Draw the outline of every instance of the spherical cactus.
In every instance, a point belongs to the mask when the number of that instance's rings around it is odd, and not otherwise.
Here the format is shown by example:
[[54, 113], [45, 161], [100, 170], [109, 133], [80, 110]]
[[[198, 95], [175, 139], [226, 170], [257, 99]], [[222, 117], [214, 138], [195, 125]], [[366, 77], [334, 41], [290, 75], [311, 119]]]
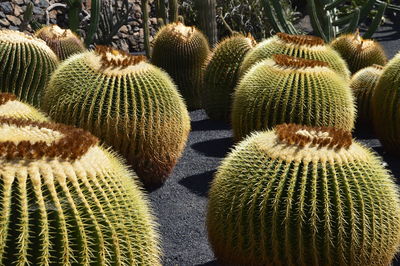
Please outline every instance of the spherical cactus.
[[172, 77], [186, 102], [189, 110], [198, 109], [202, 107], [201, 102], [203, 95], [203, 85], [204, 67], [210, 51], [207, 39], [200, 31], [193, 27], [187, 27], [180, 22], [165, 25], [161, 28], [155, 37], [153, 44], [152, 58], [151, 60], [153, 64], [164, 69]]
[[358, 123], [364, 126], [368, 126], [368, 127], [372, 125], [372, 113], [371, 100], [374, 90], [379, 78], [383, 71], [383, 67], [380, 65], [372, 65], [372, 66], [364, 68], [355, 73], [352, 78], [350, 82], [350, 86], [357, 101], [357, 105]]
[[39, 39], [20, 32], [9, 30], [0, 30], [0, 92], [10, 92], [16, 95], [20, 99], [28, 103], [38, 106], [42, 90], [46, 87], [51, 74], [55, 69], [58, 63], [58, 58], [51, 49], [47, 46], [45, 42]]
[[284, 33], [278, 33], [278, 34], [260, 43], [250, 52], [246, 56], [242, 64], [240, 72], [241, 76], [255, 64], [265, 59], [271, 58], [275, 54], [282, 54], [312, 60], [322, 61], [328, 63], [329, 67], [348, 80], [351, 76], [346, 63], [336, 51], [329, 46], [325, 44], [323, 40], [318, 37], [305, 35], [291, 35]]
[[144, 195], [136, 183], [134, 173], [128, 170], [114, 154], [98, 146], [96, 138], [86, 131], [59, 124], [34, 122], [27, 120], [0, 118], [0, 166], [1, 183], [0, 261], [2, 265], [160, 265], [158, 238], [154, 222]]
[[245, 37], [242, 35], [238, 35], [228, 38], [227, 38], [218, 44], [206, 68], [204, 78], [204, 96], [203, 105], [208, 116], [212, 119], [229, 122], [230, 119], [232, 96], [234, 89], [238, 81], [238, 72], [245, 55], [251, 50], [255, 43], [254, 39], [251, 37]]
[[144, 57], [127, 55], [123, 52], [106, 47], [98, 46], [96, 50], [73, 56], [63, 62], [53, 75], [43, 99], [43, 109], [56, 121], [75, 125], [88, 130], [124, 155], [147, 187], [156, 187], [161, 185], [169, 175], [184, 149], [190, 129], [190, 118], [183, 100], [169, 76], [162, 70], [146, 62]]
[[45, 122], [50, 120], [47, 116], [37, 109], [28, 104], [18, 101], [15, 95], [10, 93], [0, 93], [0, 117], [12, 118], [21, 119], [26, 119], [41, 122]]
[[272, 59], [268, 59], [257, 64], [248, 71], [235, 90], [232, 113], [232, 126], [235, 140], [240, 140], [253, 131], [267, 129], [282, 123], [295, 123], [313, 126], [330, 126], [347, 130], [352, 130], [354, 126], [355, 114], [355, 108], [353, 97], [348, 84], [343, 78], [333, 71], [323, 62], [303, 59], [281, 55], [274, 55]]
[[209, 240], [217, 259], [226, 265], [389, 265], [398, 250], [400, 241], [400, 206], [398, 189], [391, 176], [382, 165], [382, 161], [370, 151], [352, 140], [350, 132], [329, 128], [319, 128], [287, 124], [278, 126], [275, 130], [256, 133], [239, 144], [222, 163], [217, 172], [210, 189], [208, 206], [207, 225]]
[[398, 53], [386, 66], [383, 70], [383, 72], [380, 77], [376, 86], [372, 97], [372, 101], [373, 123], [375, 131], [379, 138], [379, 139], [388, 152], [395, 154], [400, 155], [400, 92], [399, 94], [400, 86], [400, 53]]
[[346, 61], [351, 72], [354, 73], [363, 68], [370, 66], [374, 64], [381, 65], [385, 65], [387, 62], [387, 58], [383, 49], [378, 42], [368, 39], [362, 39], [358, 32], [354, 34], [350, 34], [342, 35], [336, 39], [331, 43], [331, 47], [335, 49], [342, 57]]
[[66, 30], [61, 29], [58, 25], [51, 25], [50, 26], [46, 26], [42, 28], [35, 32], [35, 36], [39, 38], [44, 40], [51, 49], [56, 53], [60, 60], [64, 60], [73, 54], [80, 53], [85, 51], [85, 47], [83, 43], [80, 38], [68, 29]]

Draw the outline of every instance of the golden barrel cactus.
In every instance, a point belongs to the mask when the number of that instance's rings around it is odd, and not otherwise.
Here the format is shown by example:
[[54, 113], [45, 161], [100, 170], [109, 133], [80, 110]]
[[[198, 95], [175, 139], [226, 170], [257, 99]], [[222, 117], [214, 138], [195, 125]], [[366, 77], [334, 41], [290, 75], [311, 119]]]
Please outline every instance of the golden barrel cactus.
[[8, 93], [0, 93], [0, 117], [5, 117], [21, 119], [27, 119], [35, 121], [44, 122], [49, 121], [49, 118], [39, 110], [28, 104], [22, 102], [18, 100], [14, 94]]

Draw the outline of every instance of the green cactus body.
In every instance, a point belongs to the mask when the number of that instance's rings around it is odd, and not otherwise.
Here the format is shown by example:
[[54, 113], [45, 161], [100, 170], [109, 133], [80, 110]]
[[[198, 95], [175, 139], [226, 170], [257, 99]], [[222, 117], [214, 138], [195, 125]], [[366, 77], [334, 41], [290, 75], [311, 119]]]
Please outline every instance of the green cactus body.
[[238, 72], [245, 55], [253, 48], [255, 42], [252, 37], [246, 37], [242, 35], [238, 35], [228, 38], [227, 38], [217, 45], [213, 54], [206, 68], [204, 76], [204, 90], [203, 106], [207, 114], [212, 119], [230, 122], [232, 95], [239, 78]]
[[58, 58], [51, 49], [47, 46], [45, 42], [39, 39], [20, 32], [9, 30], [0, 30], [0, 91], [13, 93], [22, 101], [38, 106], [42, 90], [46, 87], [51, 74], [55, 69], [58, 63]]
[[84, 52], [86, 49], [81, 39], [69, 29], [65, 30], [56, 25], [49, 25], [51, 26], [46, 26], [42, 28], [35, 32], [35, 36], [45, 41], [50, 48], [56, 53], [60, 60], [65, 60], [70, 56], [74, 54]]
[[376, 133], [386, 150], [393, 154], [400, 155], [400, 79], [400, 53], [399, 53], [391, 60], [390, 60], [383, 70], [383, 72], [380, 77], [374, 91], [372, 98], [373, 124]]
[[126, 157], [129, 162], [147, 187], [156, 187], [162, 184], [169, 175], [183, 151], [190, 129], [190, 118], [183, 100], [169, 76], [162, 70], [146, 62], [143, 56], [132, 56], [107, 47], [97, 46], [96, 51], [87, 52], [73, 56], [62, 63], [53, 75], [43, 99], [43, 109], [56, 121], [75, 125], [88, 130]]
[[258, 63], [247, 72], [235, 90], [232, 111], [232, 126], [235, 140], [240, 140], [253, 131], [269, 129], [278, 124], [285, 123], [295, 123], [313, 126], [329, 126], [351, 131], [354, 127], [355, 113], [355, 108], [353, 97], [347, 81], [329, 68], [326, 63], [281, 55], [274, 55], [273, 58]]
[[208, 235], [211, 246], [218, 260], [224, 265], [280, 265], [284, 266], [299, 265], [389, 265], [397, 252], [400, 241], [400, 207], [398, 190], [391, 175], [382, 165], [382, 161], [373, 153], [356, 142], [352, 142], [351, 133], [331, 128], [316, 128], [291, 124], [283, 124], [271, 131], [255, 133], [237, 146], [221, 164], [212, 183], [209, 195], [207, 222]]
[[194, 110], [202, 107], [201, 101], [203, 96], [203, 85], [204, 67], [210, 52], [208, 42], [205, 36], [200, 31], [193, 27], [186, 27], [180, 22], [175, 22], [167, 25], [161, 28], [155, 37], [153, 44], [151, 62], [155, 65], [164, 69], [172, 77], [186, 102], [189, 110]]
[[250, 52], [246, 56], [242, 64], [240, 72], [242, 77], [255, 63], [271, 58], [275, 54], [280, 54], [312, 60], [322, 61], [328, 63], [329, 67], [342, 76], [347, 79], [350, 79], [350, 73], [345, 62], [335, 50], [328, 45], [325, 45], [324, 41], [318, 37], [305, 35], [291, 35], [284, 33], [278, 33], [278, 34], [260, 43]]
[[331, 47], [337, 51], [347, 63], [350, 71], [354, 74], [361, 69], [375, 64], [384, 66], [387, 62], [387, 58], [383, 49], [379, 43], [369, 39], [363, 39], [358, 33], [352, 34], [342, 35], [336, 39], [331, 42]]
[[372, 109], [371, 105], [372, 97], [374, 90], [379, 78], [383, 71], [383, 67], [380, 65], [372, 65], [372, 66], [364, 68], [355, 73], [352, 78], [350, 82], [350, 86], [356, 99], [357, 103], [357, 113], [358, 117], [357, 119], [359, 124], [368, 127], [372, 125]]
[[14, 118], [19, 119], [28, 119], [34, 121], [45, 122], [50, 120], [47, 116], [37, 109], [28, 104], [18, 101], [15, 95], [10, 93], [0, 93], [0, 117]]
[[89, 133], [83, 130], [59, 124], [35, 122], [8, 118], [0, 118], [0, 168], [1, 182], [0, 189], [1, 198], [0, 212], [0, 265], [156, 265], [160, 265], [160, 252], [156, 227], [145, 196], [137, 184], [135, 174], [128, 169], [115, 154], [97, 145], [98, 140]]

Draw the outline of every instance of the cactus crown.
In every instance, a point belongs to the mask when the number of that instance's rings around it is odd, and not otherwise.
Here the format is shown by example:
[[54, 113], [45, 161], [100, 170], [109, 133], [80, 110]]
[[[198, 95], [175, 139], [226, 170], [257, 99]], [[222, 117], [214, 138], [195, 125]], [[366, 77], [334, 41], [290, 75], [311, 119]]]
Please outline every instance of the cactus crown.
[[74, 38], [78, 38], [79, 40], [79, 37], [70, 30], [68, 29], [63, 29], [61, 28], [57, 25], [52, 25], [45, 27], [40, 30], [39, 30], [37, 34], [40, 34], [42, 39], [43, 37], [46, 41], [51, 40], [56, 40]]
[[114, 49], [111, 47], [99, 45], [97, 45], [95, 50], [96, 54], [100, 56], [103, 67], [108, 68], [108, 67], [115, 68], [125, 68], [129, 66], [136, 65], [143, 61], [146, 61], [146, 57], [141, 55], [139, 56], [131, 55], [121, 50]]
[[28, 35], [18, 31], [10, 30], [0, 30], [0, 42], [5, 42], [17, 44], [24, 43], [31, 43], [38, 46], [51, 54], [55, 54], [53, 52], [46, 43], [46, 42], [40, 39], [33, 36]]
[[73, 127], [59, 124], [9, 118], [0, 118], [0, 158], [15, 159], [39, 159], [45, 157], [53, 158], [58, 157], [67, 160], [74, 160], [78, 159], [85, 154], [90, 148], [98, 143], [98, 139], [85, 130]]
[[373, 64], [372, 67], [376, 68], [374, 69], [383, 70], [384, 68], [384, 66], [376, 64]]
[[175, 22], [168, 25], [165, 27], [169, 27], [170, 31], [177, 37], [186, 42], [191, 40], [194, 35], [196, 29], [192, 25], [191, 27], [187, 26], [186, 26], [182, 23], [178, 21], [179, 22]]
[[17, 98], [14, 94], [10, 93], [0, 93], [0, 105], [2, 105], [10, 101], [18, 100], [17, 99]]
[[287, 43], [300, 45], [313, 46], [320, 46], [325, 44], [324, 40], [320, 38], [315, 36], [305, 35], [291, 35], [286, 33], [278, 32], [277, 35], [279, 39]]
[[273, 59], [277, 65], [285, 67], [296, 68], [298, 69], [303, 68], [312, 67], [310, 68], [317, 67], [328, 67], [328, 64], [325, 62], [315, 60], [311, 60], [300, 58], [284, 55], [279, 54], [275, 54], [274, 56], [273, 54]]

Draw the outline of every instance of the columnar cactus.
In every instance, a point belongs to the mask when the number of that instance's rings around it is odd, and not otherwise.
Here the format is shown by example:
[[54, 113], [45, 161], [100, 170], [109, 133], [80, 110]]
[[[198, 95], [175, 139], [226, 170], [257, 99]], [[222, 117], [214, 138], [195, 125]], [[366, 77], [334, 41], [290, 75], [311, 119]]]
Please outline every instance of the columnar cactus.
[[168, 176], [182, 153], [190, 130], [190, 118], [183, 100], [169, 76], [162, 70], [146, 62], [144, 56], [133, 56], [108, 47], [98, 46], [95, 51], [91, 51], [73, 56], [63, 62], [53, 75], [43, 99], [43, 109], [56, 121], [75, 125], [88, 130], [124, 155], [147, 187], [156, 187], [162, 184]]
[[333, 48], [338, 52], [347, 63], [350, 71], [354, 74], [356, 72], [361, 69], [375, 64], [384, 66], [387, 62], [387, 58], [383, 49], [379, 43], [373, 40], [369, 39], [363, 39], [358, 33], [342, 35], [336, 39], [332, 41], [331, 46]]
[[322, 61], [328, 63], [329, 67], [346, 79], [350, 79], [350, 74], [346, 63], [334, 49], [324, 43], [324, 41], [318, 37], [305, 35], [291, 35], [284, 33], [278, 33], [278, 34], [260, 43], [250, 52], [246, 56], [242, 64], [240, 73], [241, 76], [255, 64], [265, 59], [269, 59], [275, 54], [280, 54], [312, 60]]
[[362, 69], [355, 73], [352, 78], [350, 82], [350, 86], [357, 101], [357, 113], [358, 117], [357, 119], [359, 124], [364, 126], [368, 126], [372, 125], [372, 112], [371, 101], [377, 82], [383, 71], [383, 66], [374, 64], [374, 65]]
[[272, 59], [268, 59], [257, 64], [248, 71], [235, 90], [232, 112], [232, 126], [235, 140], [240, 140], [253, 131], [269, 129], [278, 124], [285, 123], [295, 123], [313, 126], [329, 126], [351, 131], [354, 127], [355, 113], [355, 108], [353, 97], [348, 84], [343, 78], [329, 68], [325, 62], [309, 60], [281, 55], [274, 55]]
[[49, 118], [47, 116], [37, 109], [28, 104], [18, 101], [15, 95], [10, 93], [0, 93], [0, 117], [4, 117], [22, 119], [27, 119], [35, 121], [44, 122], [49, 121]]
[[34, 122], [27, 120], [0, 118], [0, 173], [1, 177], [0, 234], [0, 265], [160, 265], [160, 253], [155, 223], [149, 209], [145, 196], [136, 183], [136, 176], [113, 153], [98, 146], [96, 138], [86, 131], [61, 124]]
[[31, 104], [38, 106], [42, 90], [46, 87], [51, 74], [55, 69], [58, 63], [58, 59], [54, 52], [47, 46], [45, 42], [39, 39], [20, 32], [9, 30], [0, 30], [0, 92], [10, 92], [16, 95], [19, 99]]
[[217, 172], [210, 188], [207, 218], [207, 225], [209, 240], [217, 259], [225, 265], [389, 265], [398, 250], [400, 241], [400, 206], [398, 189], [391, 175], [382, 165], [382, 161], [369, 150], [352, 140], [350, 133], [339, 129], [283, 124], [270, 131], [256, 133], [239, 144], [222, 163]]
[[35, 36], [39, 38], [44, 40], [51, 49], [56, 53], [60, 60], [64, 60], [70, 56], [76, 53], [80, 53], [85, 51], [85, 46], [81, 39], [75, 34], [68, 29], [65, 30], [56, 25], [50, 25], [42, 28], [35, 32]]
[[152, 56], [151, 62], [155, 65], [164, 69], [172, 77], [186, 102], [189, 110], [198, 109], [202, 107], [201, 102], [203, 95], [202, 85], [204, 73], [204, 68], [206, 60], [210, 53], [207, 39], [200, 31], [193, 27], [187, 27], [180, 22], [176, 22], [167, 25], [161, 28], [155, 37], [153, 44]]
[[373, 121], [375, 131], [386, 150], [394, 154], [400, 155], [400, 96], [399, 92], [400, 86], [400, 52], [393, 59], [389, 61], [380, 77], [376, 86], [372, 97]]
[[222, 120], [228, 122], [230, 121], [232, 94], [238, 81], [239, 75], [238, 71], [245, 55], [251, 50], [255, 43], [254, 39], [251, 37], [246, 37], [242, 35], [237, 35], [232, 37], [227, 38], [218, 44], [206, 68], [204, 78], [204, 91], [203, 106], [207, 114], [211, 119]]

